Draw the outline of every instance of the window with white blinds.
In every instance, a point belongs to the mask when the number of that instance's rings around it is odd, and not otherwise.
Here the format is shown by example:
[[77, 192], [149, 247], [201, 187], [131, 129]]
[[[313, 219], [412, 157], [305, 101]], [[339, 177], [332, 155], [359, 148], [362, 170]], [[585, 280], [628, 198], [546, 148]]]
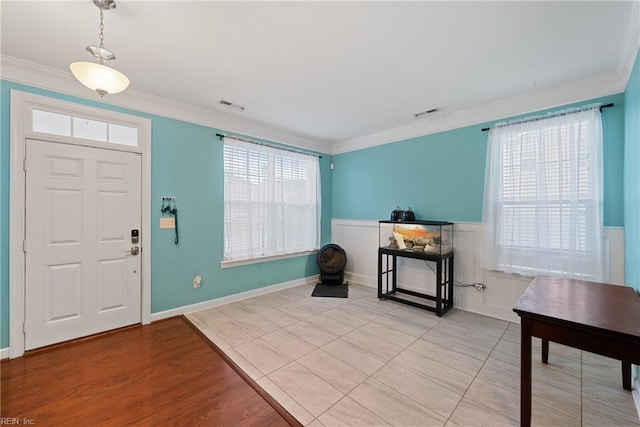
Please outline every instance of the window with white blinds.
[[602, 144], [601, 115], [596, 107], [518, 123], [498, 125], [490, 133], [488, 146], [483, 219], [486, 235], [483, 265], [487, 268], [530, 276], [541, 274], [603, 281], [602, 242]]
[[252, 260], [268, 257], [301, 253], [319, 249], [320, 240], [320, 182], [318, 157], [225, 137], [224, 144], [224, 261]]

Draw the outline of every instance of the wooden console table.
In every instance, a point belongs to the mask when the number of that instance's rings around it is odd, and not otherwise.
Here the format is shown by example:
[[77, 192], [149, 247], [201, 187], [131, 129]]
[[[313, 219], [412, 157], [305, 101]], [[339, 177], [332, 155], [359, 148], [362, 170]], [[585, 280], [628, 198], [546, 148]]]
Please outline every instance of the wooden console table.
[[[443, 255], [437, 255], [421, 252], [404, 251], [380, 247], [378, 251], [378, 299], [389, 299], [416, 307], [435, 312], [439, 317], [453, 307], [453, 290], [454, 286], [453, 271], [453, 252]], [[435, 262], [436, 266], [436, 295], [430, 295], [406, 289], [398, 288], [397, 283], [397, 257], [403, 257]], [[398, 293], [409, 295], [435, 302], [435, 307], [397, 296]], [[385, 264], [382, 257], [386, 257]]]
[[513, 309], [521, 317], [521, 426], [531, 426], [531, 391], [532, 335], [542, 339], [542, 363], [548, 363], [549, 340], [554, 342], [620, 360], [622, 364], [623, 388], [631, 391], [631, 364], [640, 364], [640, 299], [633, 288], [600, 283], [538, 276], [532, 282]]

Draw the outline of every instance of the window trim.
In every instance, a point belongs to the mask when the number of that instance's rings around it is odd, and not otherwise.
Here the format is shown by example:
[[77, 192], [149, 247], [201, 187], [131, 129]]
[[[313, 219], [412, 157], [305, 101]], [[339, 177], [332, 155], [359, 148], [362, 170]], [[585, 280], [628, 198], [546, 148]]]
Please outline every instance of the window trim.
[[[144, 154], [151, 147], [150, 139], [150, 125], [142, 125], [144, 121], [151, 122], [146, 118], [93, 107], [56, 100], [48, 101], [55, 98], [48, 98], [29, 94], [26, 104], [26, 115], [22, 130], [26, 138], [71, 144], [118, 151], [124, 151]], [[34, 110], [70, 116], [71, 120], [77, 118], [103, 122], [107, 125], [112, 124], [138, 129], [138, 146], [81, 138], [72, 136], [64, 136], [35, 131], [33, 129], [33, 114]]]
[[237, 260], [225, 260], [221, 261], [220, 265], [222, 269], [237, 267], [248, 265], [281, 260], [286, 259], [314, 255], [320, 250], [318, 249], [316, 250], [308, 251], [289, 254], [278, 255], [247, 259]]

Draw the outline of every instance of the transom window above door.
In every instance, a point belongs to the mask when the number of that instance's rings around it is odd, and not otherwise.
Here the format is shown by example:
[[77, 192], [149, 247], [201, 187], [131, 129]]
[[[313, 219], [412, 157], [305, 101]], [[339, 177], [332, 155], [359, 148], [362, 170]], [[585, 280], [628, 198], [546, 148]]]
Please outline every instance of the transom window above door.
[[93, 141], [137, 147], [139, 138], [138, 131], [136, 127], [66, 114], [37, 109], [32, 109], [32, 122], [31, 131], [39, 133], [76, 138]]

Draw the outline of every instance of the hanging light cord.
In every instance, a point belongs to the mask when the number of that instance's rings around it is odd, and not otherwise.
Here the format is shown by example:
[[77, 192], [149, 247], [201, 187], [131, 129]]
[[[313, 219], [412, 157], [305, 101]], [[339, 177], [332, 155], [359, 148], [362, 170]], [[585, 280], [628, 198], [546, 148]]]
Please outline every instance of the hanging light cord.
[[103, 48], [104, 48], [104, 42], [103, 44], [104, 35], [103, 37], [104, 23], [104, 14], [102, 9], [100, 9], [100, 32], [99, 36], [100, 40], [100, 47]]
[[[103, 33], [104, 27], [104, 14], [102, 8], [100, 8], [100, 32], [99, 36], [100, 42], [100, 48], [104, 50], [104, 37]], [[99, 62], [102, 66], [103, 64], [103, 57], [101, 54], [99, 58]]]

